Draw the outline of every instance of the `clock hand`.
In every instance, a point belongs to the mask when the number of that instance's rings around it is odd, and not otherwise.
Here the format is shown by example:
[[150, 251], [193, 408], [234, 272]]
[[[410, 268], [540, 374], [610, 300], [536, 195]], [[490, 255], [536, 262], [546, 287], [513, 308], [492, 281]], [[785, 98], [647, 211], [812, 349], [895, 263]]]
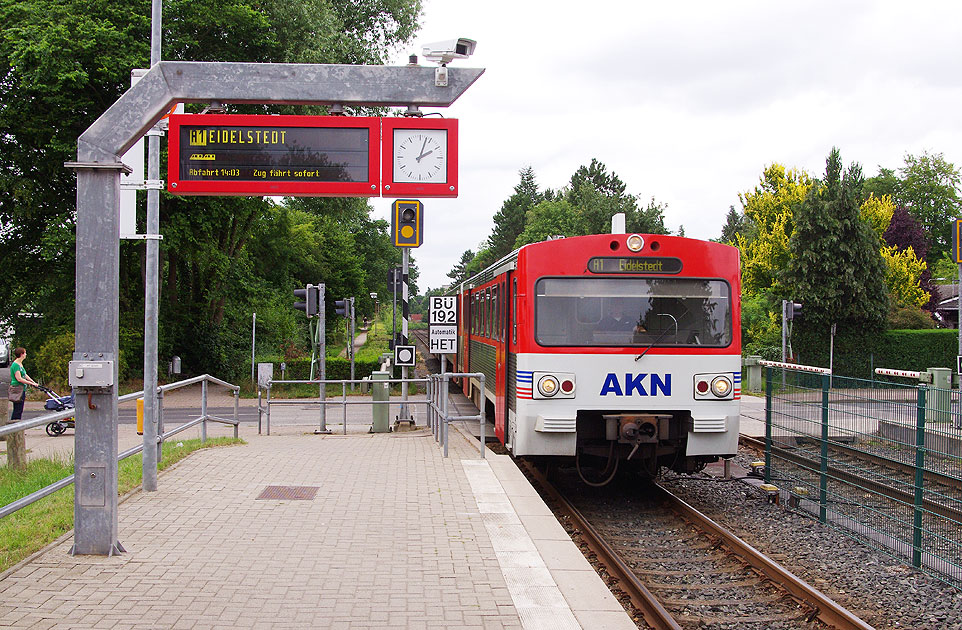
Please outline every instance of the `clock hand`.
[[426, 149], [427, 138], [425, 138], [419, 155], [416, 159], [418, 162], [425, 155], [424, 152], [425, 147]]
[[420, 162], [423, 157], [426, 157], [435, 151], [433, 149], [425, 153], [423, 153], [419, 156], [416, 159], [417, 162]]

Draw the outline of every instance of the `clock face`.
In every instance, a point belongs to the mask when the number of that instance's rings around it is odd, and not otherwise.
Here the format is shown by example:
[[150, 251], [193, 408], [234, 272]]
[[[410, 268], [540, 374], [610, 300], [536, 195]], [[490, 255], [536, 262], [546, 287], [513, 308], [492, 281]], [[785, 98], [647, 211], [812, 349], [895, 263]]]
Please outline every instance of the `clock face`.
[[393, 181], [401, 182], [445, 183], [447, 178], [447, 129], [394, 129]]

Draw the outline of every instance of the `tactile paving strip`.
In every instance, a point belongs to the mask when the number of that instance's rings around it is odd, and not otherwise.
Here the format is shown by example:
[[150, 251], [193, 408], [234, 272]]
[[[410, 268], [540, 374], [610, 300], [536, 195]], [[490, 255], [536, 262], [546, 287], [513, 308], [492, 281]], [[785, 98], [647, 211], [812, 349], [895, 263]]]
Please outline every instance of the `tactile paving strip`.
[[314, 500], [319, 487], [315, 486], [268, 486], [255, 498], [258, 500]]

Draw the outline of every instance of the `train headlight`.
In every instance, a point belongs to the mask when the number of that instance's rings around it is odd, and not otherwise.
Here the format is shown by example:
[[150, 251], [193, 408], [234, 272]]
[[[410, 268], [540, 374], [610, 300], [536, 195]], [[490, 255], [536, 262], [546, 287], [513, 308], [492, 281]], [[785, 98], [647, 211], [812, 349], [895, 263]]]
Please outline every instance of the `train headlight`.
[[732, 382], [729, 377], [720, 375], [714, 378], [711, 383], [711, 390], [714, 395], [719, 398], [726, 398], [732, 393]]
[[576, 388], [576, 381], [575, 374], [571, 373], [553, 372], [534, 372], [532, 378], [534, 385], [532, 396], [535, 399], [571, 399], [575, 398]]
[[542, 376], [538, 381], [538, 390], [540, 394], [546, 397], [552, 397], [557, 393], [560, 388], [557, 378], [551, 375]]
[[644, 246], [644, 238], [637, 234], [632, 234], [627, 237], [626, 242], [628, 249], [633, 252], [637, 252], [641, 250]]
[[706, 373], [708, 374], [694, 374], [693, 393], [695, 400], [732, 400], [735, 396], [735, 381], [732, 373]]

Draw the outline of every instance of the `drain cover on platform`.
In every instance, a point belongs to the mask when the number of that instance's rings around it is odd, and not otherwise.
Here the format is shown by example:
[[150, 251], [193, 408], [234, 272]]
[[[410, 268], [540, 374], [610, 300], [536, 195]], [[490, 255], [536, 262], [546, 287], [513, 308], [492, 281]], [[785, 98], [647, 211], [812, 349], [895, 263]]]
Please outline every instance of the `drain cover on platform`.
[[267, 486], [256, 499], [279, 500], [313, 500], [319, 488], [314, 486]]

